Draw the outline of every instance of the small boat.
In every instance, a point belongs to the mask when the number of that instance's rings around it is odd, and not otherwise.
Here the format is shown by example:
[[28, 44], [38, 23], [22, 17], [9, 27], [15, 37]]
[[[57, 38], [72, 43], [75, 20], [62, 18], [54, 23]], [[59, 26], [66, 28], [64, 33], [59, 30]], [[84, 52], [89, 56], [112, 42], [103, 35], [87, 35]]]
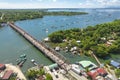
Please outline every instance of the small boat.
[[25, 62], [27, 59], [26, 57], [25, 59], [21, 61], [18, 65], [20, 67], [22, 67]]
[[36, 67], [38, 65], [34, 59], [32, 59], [31, 61]]
[[17, 59], [17, 65], [19, 65], [20, 64], [22, 60], [21, 59]]
[[20, 55], [18, 59], [16, 61], [18, 66], [21, 67], [22, 67], [26, 60], [27, 60], [26, 55], [27, 54], [22, 54], [24, 55]]
[[31, 62], [35, 62], [34, 58], [33, 60], [32, 58]]
[[26, 54], [22, 54], [24, 55], [20, 55], [20, 58], [25, 58], [26, 56]]

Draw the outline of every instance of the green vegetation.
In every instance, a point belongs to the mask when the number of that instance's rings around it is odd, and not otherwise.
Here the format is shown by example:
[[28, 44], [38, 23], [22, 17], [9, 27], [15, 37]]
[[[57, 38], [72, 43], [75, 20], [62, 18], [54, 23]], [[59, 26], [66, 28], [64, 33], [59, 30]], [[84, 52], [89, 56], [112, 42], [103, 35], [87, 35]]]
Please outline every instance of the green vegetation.
[[16, 80], [16, 77], [12, 77], [8, 80]]
[[[14, 21], [23, 20], [30, 19], [41, 18], [47, 15], [55, 15], [53, 16], [58, 15], [62, 15], [66, 16], [77, 15], [88, 14], [85, 12], [49, 12], [46, 10], [38, 10], [40, 9], [36, 10], [38, 9], [34, 10], [21, 10], [23, 9], [19, 10], [11, 10], [7, 9], [9, 10], [0, 10], [0, 23], [3, 23], [9, 21]], [[1, 18], [2, 15], [2, 20]]]
[[45, 72], [43, 68], [39, 69], [41, 70], [30, 70], [26, 72], [26, 75], [29, 80], [36, 80], [34, 79], [40, 76], [44, 77], [42, 76], [45, 75], [46, 77], [46, 79], [44, 80], [53, 80], [52, 76], [50, 74], [46, 73]]
[[52, 76], [48, 73], [46, 73], [46, 80], [53, 80]]
[[[58, 46], [59, 46], [63, 48], [64, 50], [66, 46], [67, 47], [68, 47], [69, 52], [71, 48], [75, 46], [80, 50], [77, 51], [81, 51], [80, 52], [85, 54], [89, 54], [90, 49], [91, 50], [99, 57], [103, 57], [101, 58], [108, 56], [110, 54], [116, 54], [120, 52], [120, 43], [119, 45], [120, 41], [120, 20], [115, 20], [115, 21], [107, 23], [101, 24], [99, 24], [95, 26], [88, 26], [87, 28], [83, 29], [76, 28], [68, 30], [63, 30], [65, 31], [61, 30], [56, 32], [53, 32], [53, 33], [49, 35], [50, 40], [52, 41], [49, 43], [56, 46], [53, 47]], [[80, 41], [79, 43], [76, 41]], [[67, 40], [65, 41], [62, 40]]]
[[120, 69], [116, 69], [115, 72], [116, 76], [119, 77], [120, 77]]

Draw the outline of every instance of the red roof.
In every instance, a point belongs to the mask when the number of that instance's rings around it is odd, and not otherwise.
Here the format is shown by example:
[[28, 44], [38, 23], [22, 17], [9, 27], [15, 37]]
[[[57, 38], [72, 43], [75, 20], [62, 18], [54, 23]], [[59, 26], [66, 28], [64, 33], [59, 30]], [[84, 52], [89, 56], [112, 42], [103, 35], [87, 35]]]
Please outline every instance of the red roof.
[[14, 71], [10, 70], [6, 72], [2, 78], [3, 80], [6, 79], [4, 80], [9, 79], [13, 72]]
[[95, 79], [99, 74], [103, 74], [101, 75], [108, 73], [102, 68], [98, 68], [95, 70], [93, 70], [87, 73], [93, 80], [97, 80]]
[[87, 73], [92, 79], [93, 80], [97, 80], [95, 78], [99, 75], [97, 71], [95, 70], [96, 71], [91, 71]]
[[5, 65], [4, 64], [0, 64], [0, 68], [4, 67]]
[[98, 73], [103, 74], [108, 73], [102, 68], [98, 68], [97, 71]]

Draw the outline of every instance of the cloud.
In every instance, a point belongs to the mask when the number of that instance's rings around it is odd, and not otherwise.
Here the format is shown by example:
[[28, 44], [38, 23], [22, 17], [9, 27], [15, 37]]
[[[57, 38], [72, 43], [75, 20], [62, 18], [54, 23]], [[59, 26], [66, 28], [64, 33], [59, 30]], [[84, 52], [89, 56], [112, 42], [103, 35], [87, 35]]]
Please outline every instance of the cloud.
[[58, 0], [53, 0], [53, 2], [56, 2]]
[[81, 6], [81, 8], [101, 8], [113, 6], [119, 6], [120, 8], [120, 0], [85, 0], [87, 1], [81, 2], [77, 5]]
[[44, 0], [36, 0], [40, 2]]
[[116, 6], [120, 7], [120, 0], [24, 0], [23, 2], [23, 0], [16, 2], [7, 2], [7, 0], [0, 0], [0, 8], [97, 8], [112, 7], [116, 7]]

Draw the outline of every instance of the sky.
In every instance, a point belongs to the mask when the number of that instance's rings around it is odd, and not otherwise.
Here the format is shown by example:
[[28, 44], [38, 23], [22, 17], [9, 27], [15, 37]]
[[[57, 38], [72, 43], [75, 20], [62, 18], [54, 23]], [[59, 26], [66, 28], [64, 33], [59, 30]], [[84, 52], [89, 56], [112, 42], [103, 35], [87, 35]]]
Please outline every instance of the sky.
[[120, 7], [120, 0], [0, 0], [0, 8], [4, 9], [5, 8], [10, 9], [13, 8], [11, 9], [21, 8], [19, 9], [24, 8], [22, 9], [31, 8], [99, 8], [114, 7]]

